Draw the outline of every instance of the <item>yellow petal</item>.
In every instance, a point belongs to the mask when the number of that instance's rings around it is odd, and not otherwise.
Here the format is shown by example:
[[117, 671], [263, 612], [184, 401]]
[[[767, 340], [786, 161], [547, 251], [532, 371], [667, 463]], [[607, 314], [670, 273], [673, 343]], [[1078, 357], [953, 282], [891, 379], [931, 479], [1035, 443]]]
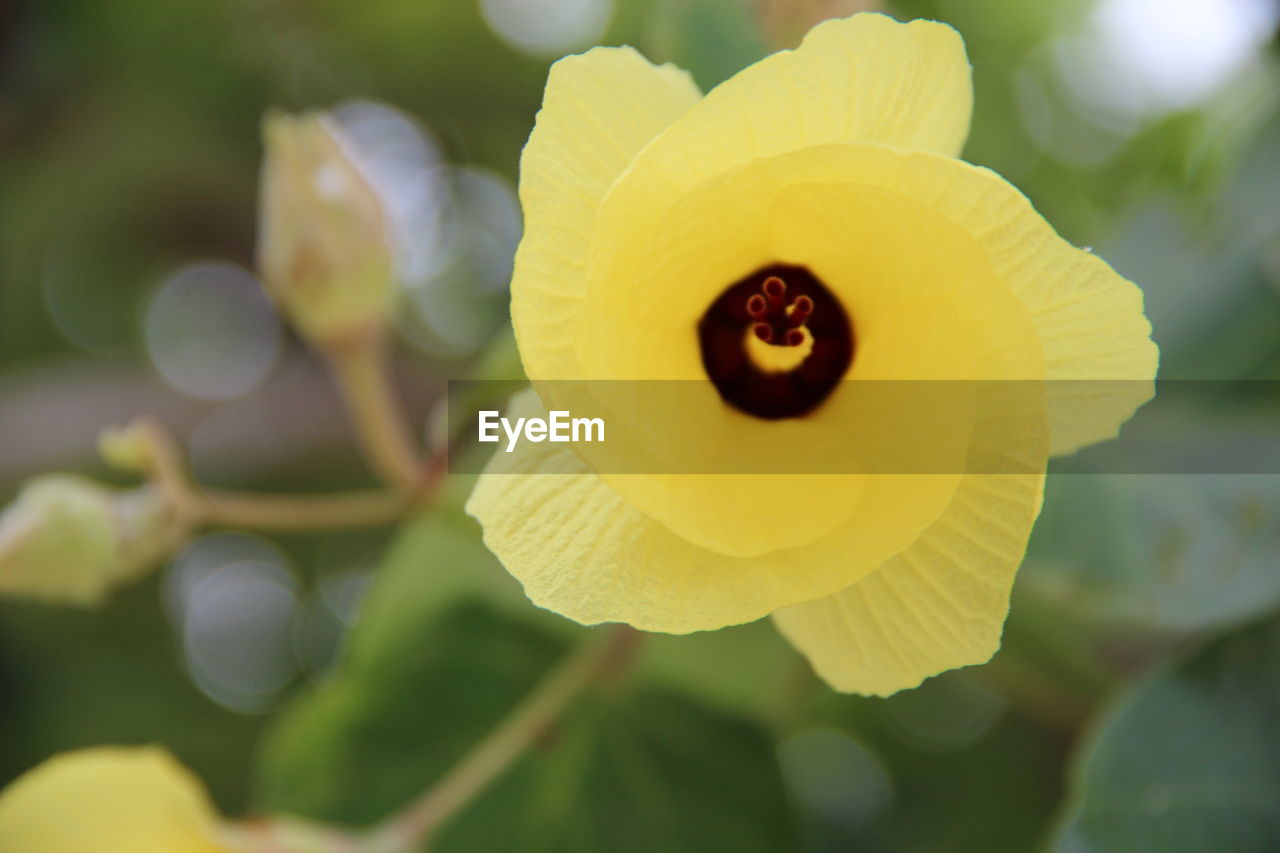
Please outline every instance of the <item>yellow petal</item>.
[[902, 154], [882, 150], [829, 147], [820, 157], [815, 151], [805, 157], [813, 175], [828, 181], [848, 180], [885, 189], [923, 204], [962, 228], [979, 243], [994, 271], [1029, 312], [1042, 348], [1051, 428], [1051, 452], [1058, 455], [1115, 436], [1122, 424], [1152, 396], [1158, 357], [1140, 288], [1111, 269], [1104, 260], [1063, 240], [1020, 191], [992, 171], [962, 162], [921, 153]]
[[0, 844], [7, 853], [230, 853], [215, 837], [215, 815], [199, 782], [161, 748], [95, 748], [56, 756], [30, 771], [0, 793]]
[[586, 289], [581, 275], [600, 203], [624, 170], [629, 173], [621, 206], [639, 213], [647, 206], [650, 221], [659, 222], [665, 202], [720, 172], [796, 148], [832, 142], [867, 142], [957, 154], [968, 132], [972, 102], [970, 72], [961, 37], [947, 25], [924, 21], [901, 24], [879, 14], [862, 14], [816, 26], [797, 50], [777, 53], [739, 73], [703, 99], [687, 75], [669, 66], [655, 68], [629, 48], [600, 48], [559, 61], [552, 69], [539, 119], [522, 158], [520, 194], [527, 222], [512, 281], [513, 320], [527, 374], [533, 378], [575, 379], [579, 365], [568, 336]]
[[[944, 227], [921, 227], [911, 250], [933, 258], [942, 269], [967, 241], [981, 257], [966, 249], [956, 270], [982, 266], [988, 279], [1016, 298], [1034, 327], [1047, 381], [1053, 453], [1064, 453], [1111, 436], [1151, 394], [1158, 356], [1143, 309], [1141, 291], [1094, 255], [1064, 242], [1018, 190], [990, 170], [922, 152], [903, 152], [867, 145], [825, 145], [775, 157], [714, 180], [680, 198], [649, 199], [646, 207], [625, 209], [614, 200], [632, 181], [626, 177], [606, 200], [593, 249], [590, 302], [584, 362], [598, 370], [645, 369], [662, 378], [692, 378], [698, 366], [695, 342], [671, 320], [693, 312], [696, 300], [709, 301], [738, 261], [738, 276], [769, 259], [821, 265], [824, 278], [862, 274], [877, 263], [893, 276], [893, 258], [910, 259], [910, 252], [896, 251], [895, 222], [908, 223], [907, 211], [919, 211], [922, 223], [942, 221], [961, 236], [944, 240]], [[855, 188], [865, 213], [844, 239], [821, 241], [813, 217], [801, 223], [776, 214], [773, 227], [763, 221], [769, 210], [783, 210], [777, 199], [806, 185]], [[922, 307], [929, 293], [949, 282], [925, 277], [923, 258], [898, 271], [902, 299], [919, 297], [911, 312], [879, 312], [876, 317], [909, 317], [912, 324], [927, 322], [929, 309]], [[875, 294], [865, 284], [842, 295], [856, 321], [866, 324]], [[884, 199], [898, 199], [900, 212], [877, 223], [871, 201], [878, 191]], [[912, 334], [900, 327], [905, 342], [945, 340], [946, 336]], [[709, 216], [710, 205], [698, 199], [717, 199], [723, 214], [717, 219]], [[902, 361], [897, 376], [928, 376]], [[855, 356], [855, 371], [866, 368], [866, 346]], [[664, 291], [656, 283], [666, 278], [674, 285]], [[986, 296], [968, 314], [982, 311]]]
[[[770, 481], [730, 477], [659, 477], [617, 473], [647, 470], [600, 459], [606, 448], [580, 447], [585, 460], [637, 508], [696, 545], [736, 557], [807, 544], [883, 501], [885, 477], [874, 477], [872, 486], [850, 472], [893, 469], [891, 460], [929, 452], [939, 460], [932, 466], [896, 469], [958, 475], [964, 464], [971, 411], [963, 399], [932, 407], [924, 400], [899, 399], [897, 407], [873, 406], [856, 382], [843, 383], [821, 407], [801, 418], [770, 422], [730, 409], [706, 379], [696, 332], [697, 319], [728, 285], [767, 263], [781, 261], [806, 266], [837, 294], [855, 328], [856, 348], [848, 380], [931, 380], [936, 394], [945, 380], [954, 380], [951, 397], [973, 392], [965, 380], [1042, 379], [1043, 358], [1029, 311], [994, 267], [980, 239], [986, 222], [953, 221], [923, 202], [884, 186], [912, 155], [871, 146], [823, 146], [764, 160], [707, 182], [663, 211], [661, 226], [650, 232], [633, 229], [629, 217], [603, 224], [599, 240], [609, 248], [593, 256], [586, 322], [574, 332], [581, 342], [582, 378], [622, 399], [601, 400], [606, 421], [624, 427], [662, 418], [667, 456], [684, 459], [670, 470], [694, 471], [703, 459], [758, 459], [781, 454], [794, 461], [794, 472], [827, 472], [819, 477], [775, 477]], [[937, 477], [916, 492], [898, 491], [900, 502], [884, 528], [865, 534], [909, 541], [939, 514], [955, 485]], [[654, 406], [654, 394], [635, 394], [625, 380], [698, 380], [679, 406]], [[544, 383], [538, 386], [550, 408], [574, 410], [557, 388]], [[1019, 353], [998, 372], [986, 352], [995, 349]]]
[[571, 323], [585, 291], [583, 276], [597, 209], [611, 185], [641, 149], [700, 98], [700, 93], [687, 74], [670, 66], [654, 67], [631, 48], [595, 48], [582, 55], [566, 57], [552, 66], [538, 120], [522, 155], [519, 193], [525, 217], [525, 231], [516, 258], [512, 284], [512, 314], [526, 372], [533, 377], [570, 378], [575, 374], [564, 365], [573, 343], [565, 324]]
[[[817, 673], [837, 690], [884, 696], [917, 685], [925, 678], [953, 668], [986, 662], [999, 647], [1012, 584], [1043, 497], [1043, 473], [976, 473], [963, 476], [949, 509], [911, 546], [870, 575], [836, 594], [774, 612], [774, 621], [788, 640], [807, 656]], [[982, 424], [969, 461], [973, 470], [1026, 472], [1043, 463], [1049, 442], [1041, 407], [1026, 394], [1026, 386], [990, 386], [985, 393], [1014, 396], [1008, 400], [987, 402], [982, 410], [1001, 413]]]
[[1031, 316], [1043, 353], [1051, 428], [1051, 451], [1058, 455], [1115, 436], [1122, 424], [1152, 396], [1158, 357], [1140, 288], [1116, 273], [1104, 260], [1063, 240], [1021, 192], [991, 170], [921, 153], [905, 154], [870, 150], [861, 155], [833, 149], [822, 171], [828, 181], [843, 173], [850, 180], [884, 188], [922, 203], [963, 228], [981, 244], [996, 275], [1003, 279]]
[[797, 50], [778, 52], [749, 67], [716, 88], [648, 146], [610, 193], [607, 206], [649, 224], [661, 223], [663, 210], [675, 199], [713, 177], [761, 160], [809, 147], [833, 144], [864, 143], [957, 156], [967, 135], [972, 109], [971, 74], [961, 37], [947, 25], [925, 20], [902, 25], [881, 14], [866, 13], [823, 23], [811, 31]]
[[713, 90], [644, 152], [627, 181], [639, 184], [655, 181], [687, 190], [718, 173], [801, 148], [834, 143], [867, 143], [957, 157], [968, 133], [972, 107], [971, 73], [961, 36], [947, 24], [922, 20], [901, 24], [882, 14], [867, 13], [825, 22], [811, 30], [796, 50], [776, 53], [747, 68]]
[[[757, 619], [781, 607], [832, 593], [863, 577], [909, 546], [918, 533], [895, 517], [903, 502], [943, 485], [943, 497], [950, 494], [951, 478], [928, 475], [871, 476], [877, 500], [868, 501], [848, 522], [810, 544], [749, 557], [733, 557], [696, 546], [644, 514], [590, 471], [565, 444], [522, 442], [513, 453], [495, 453], [467, 503], [467, 511], [482, 524], [485, 543], [521, 583], [533, 603], [583, 623], [624, 622], [645, 630], [679, 633], [715, 629]], [[518, 394], [506, 409], [509, 417], [544, 416], [544, 410], [532, 391]], [[734, 481], [734, 475], [703, 479]]]

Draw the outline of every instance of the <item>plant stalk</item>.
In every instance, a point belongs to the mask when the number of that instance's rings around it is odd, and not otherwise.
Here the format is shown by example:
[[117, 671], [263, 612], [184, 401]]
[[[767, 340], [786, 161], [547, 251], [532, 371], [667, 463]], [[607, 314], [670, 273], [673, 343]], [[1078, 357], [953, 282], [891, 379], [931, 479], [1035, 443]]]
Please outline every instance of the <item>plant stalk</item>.
[[388, 484], [405, 491], [414, 491], [422, 484], [423, 464], [419, 447], [407, 426], [400, 402], [393, 388], [385, 340], [379, 335], [369, 335], [321, 350], [341, 391], [362, 451], [371, 468]]
[[438, 781], [418, 798], [375, 830], [364, 850], [370, 853], [399, 853], [420, 849], [444, 823], [504, 773], [535, 742], [548, 730], [587, 686], [602, 678], [617, 677], [630, 666], [636, 648], [644, 635], [626, 626], [619, 625], [612, 628], [604, 637], [581, 648], [556, 667], [508, 716]]

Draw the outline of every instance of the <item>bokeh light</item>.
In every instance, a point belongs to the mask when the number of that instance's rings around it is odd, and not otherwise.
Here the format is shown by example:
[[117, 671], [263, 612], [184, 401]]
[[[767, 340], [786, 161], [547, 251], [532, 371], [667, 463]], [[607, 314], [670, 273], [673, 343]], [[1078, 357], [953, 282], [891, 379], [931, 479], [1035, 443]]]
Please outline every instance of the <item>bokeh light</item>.
[[225, 401], [253, 390], [268, 376], [277, 359], [281, 345], [280, 325], [255, 276], [238, 266], [221, 262], [200, 262], [182, 267], [164, 279], [152, 298], [146, 314], [145, 333], [146, 348], [156, 368], [173, 387], [194, 398]]
[[224, 706], [241, 712], [260, 712], [268, 709], [277, 695], [298, 674], [291, 638], [299, 604], [298, 591], [283, 553], [264, 540], [243, 534], [224, 533], [207, 536], [190, 545], [173, 564], [167, 579], [166, 598], [170, 615], [181, 638], [184, 660], [191, 678], [203, 692]]
[[556, 55], [596, 42], [602, 35], [611, 17], [613, 6], [612, 0], [480, 0], [480, 7], [485, 19], [496, 34], [514, 48], [535, 55]]
[[448, 171], [449, 206], [447, 219], [443, 222], [439, 258], [430, 275], [404, 282], [408, 311], [401, 324], [407, 335], [425, 350], [450, 354], [466, 353], [482, 346], [506, 316], [507, 293], [516, 248], [522, 229], [522, 219], [514, 190], [506, 179], [491, 171], [470, 167], [451, 167]]
[[1059, 66], [1071, 91], [1082, 104], [1116, 120], [1135, 119], [1195, 107], [1215, 95], [1257, 59], [1259, 51], [1273, 35], [1280, 12], [1271, 0], [1101, 0], [1092, 12], [1083, 36], [1059, 40], [1057, 48]]
[[796, 800], [807, 810], [828, 821], [849, 825], [860, 825], [888, 807], [892, 801], [892, 789], [889, 777], [879, 760], [849, 735], [832, 729], [816, 729], [791, 735], [780, 743], [778, 752], [784, 778]]
[[497, 173], [476, 167], [450, 165], [444, 161], [439, 143], [428, 129], [391, 106], [359, 99], [341, 104], [333, 111], [365, 172], [388, 208], [404, 309], [399, 328], [411, 342], [426, 352], [448, 356], [469, 354], [484, 343], [506, 316], [507, 292], [515, 250], [523, 228], [519, 206], [511, 184]]
[[447, 203], [447, 189], [443, 158], [438, 142], [427, 128], [393, 107], [369, 100], [350, 100], [336, 106], [333, 112], [361, 167], [384, 202], [389, 213], [397, 258], [397, 271], [403, 280], [416, 280], [429, 274], [439, 255], [440, 230]]
[[304, 670], [310, 677], [319, 677], [327, 673], [339, 655], [343, 641], [357, 621], [361, 604], [374, 576], [372, 565], [368, 564], [325, 576], [320, 580], [315, 594], [309, 599], [304, 613], [298, 622], [294, 638], [296, 656]]
[[909, 746], [922, 751], [943, 752], [961, 749], [977, 741], [995, 725], [1008, 707], [1007, 699], [963, 672], [947, 673], [931, 680], [922, 688], [898, 693], [876, 706], [876, 712], [883, 725]]

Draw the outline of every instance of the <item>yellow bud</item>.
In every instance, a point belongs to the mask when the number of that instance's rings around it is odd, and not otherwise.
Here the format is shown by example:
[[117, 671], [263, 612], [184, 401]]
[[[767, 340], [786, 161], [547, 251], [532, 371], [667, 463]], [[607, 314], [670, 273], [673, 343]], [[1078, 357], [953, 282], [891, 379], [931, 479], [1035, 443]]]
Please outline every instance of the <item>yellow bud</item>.
[[271, 112], [264, 120], [265, 158], [261, 180], [258, 262], [263, 280], [274, 300], [305, 336], [320, 346], [339, 344], [351, 337], [380, 331], [387, 322], [393, 291], [394, 262], [387, 214], [382, 200], [358, 165], [337, 124], [324, 113], [308, 113], [295, 116]]
[[109, 589], [137, 575], [154, 561], [172, 541], [175, 521], [171, 507], [150, 487], [127, 492], [116, 492], [87, 479], [72, 475], [48, 475], [31, 480], [0, 517], [0, 594], [34, 597], [56, 602], [89, 605], [99, 602]]
[[0, 847], [8, 853], [228, 853], [232, 849], [219, 841], [217, 818], [200, 783], [165, 750], [153, 747], [101, 747], [58, 755], [26, 773], [0, 793]]

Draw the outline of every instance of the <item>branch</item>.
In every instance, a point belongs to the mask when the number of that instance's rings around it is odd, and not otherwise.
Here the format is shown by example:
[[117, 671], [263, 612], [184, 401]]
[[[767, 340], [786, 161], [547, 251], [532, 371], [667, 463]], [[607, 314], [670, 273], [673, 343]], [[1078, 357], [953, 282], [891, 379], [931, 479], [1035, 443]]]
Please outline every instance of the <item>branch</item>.
[[386, 483], [406, 491], [413, 491], [421, 485], [423, 466], [418, 446], [406, 424], [399, 400], [392, 387], [384, 340], [379, 336], [361, 336], [352, 341], [319, 350], [328, 364], [341, 391], [363, 452], [370, 465]]
[[617, 675], [629, 666], [636, 648], [644, 635], [626, 626], [620, 625], [612, 628], [604, 637], [581, 648], [562, 663], [493, 730], [439, 780], [416, 800], [377, 828], [363, 849], [371, 853], [396, 853], [419, 849], [450, 818], [499, 777], [559, 718], [583, 689], [598, 679]]
[[413, 491], [360, 490], [314, 495], [266, 495], [203, 488], [192, 479], [181, 450], [171, 435], [157, 422], [149, 418], [140, 418], [122, 434], [140, 447], [140, 469], [172, 505], [182, 534], [202, 526], [234, 527], [258, 531], [295, 532], [390, 525], [433, 499], [444, 476], [444, 459], [433, 456], [424, 466]]
[[198, 511], [203, 522], [208, 525], [265, 531], [296, 532], [391, 525], [404, 517], [413, 503], [405, 493], [374, 490], [340, 492], [317, 495], [267, 495], [204, 489], [200, 496]]

